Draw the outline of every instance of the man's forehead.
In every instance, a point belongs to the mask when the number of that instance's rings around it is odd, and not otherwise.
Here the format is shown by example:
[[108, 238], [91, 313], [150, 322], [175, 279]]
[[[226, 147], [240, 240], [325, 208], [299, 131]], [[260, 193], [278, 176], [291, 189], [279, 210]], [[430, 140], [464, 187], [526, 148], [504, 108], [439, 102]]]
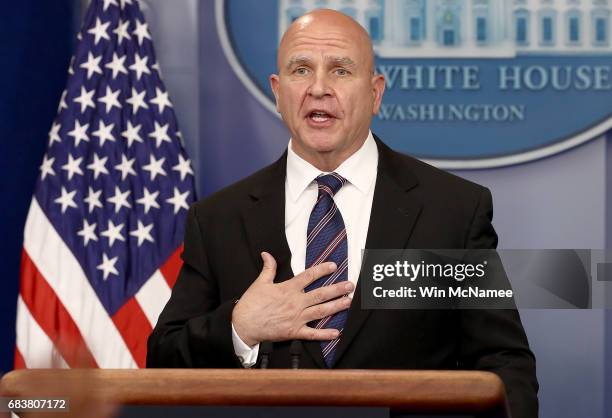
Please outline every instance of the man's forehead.
[[331, 32], [314, 34], [303, 31], [298, 32], [288, 36], [281, 45], [281, 50], [283, 49], [288, 52], [298, 49], [306, 49], [325, 48], [343, 50], [348, 50], [355, 49], [357, 46], [355, 41], [348, 36], [344, 36], [340, 33], [333, 33]]
[[354, 63], [372, 60], [372, 48], [370, 39], [367, 33], [358, 23], [346, 16], [329, 10], [321, 10], [310, 15], [306, 15], [296, 21], [287, 31], [282, 38], [278, 53], [277, 61], [279, 68], [295, 61], [297, 57], [309, 57], [313, 60], [325, 57], [326, 61], [339, 61], [346, 57]]
[[298, 35], [284, 43], [279, 50], [279, 56], [283, 61], [294, 60], [297, 56], [306, 57], [323, 56], [327, 60], [338, 57], [346, 57], [350, 58], [354, 61], [359, 59], [360, 55], [363, 54], [362, 49], [353, 39], [331, 36], [320, 37], [307, 35], [302, 37]]

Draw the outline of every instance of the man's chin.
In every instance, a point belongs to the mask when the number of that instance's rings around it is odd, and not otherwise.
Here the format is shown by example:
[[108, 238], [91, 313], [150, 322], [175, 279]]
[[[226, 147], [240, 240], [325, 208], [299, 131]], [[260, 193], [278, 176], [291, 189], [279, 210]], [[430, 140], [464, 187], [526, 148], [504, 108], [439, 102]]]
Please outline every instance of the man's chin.
[[310, 150], [319, 153], [327, 153], [335, 151], [338, 147], [340, 142], [336, 136], [329, 134], [321, 132], [307, 135], [304, 139], [304, 145]]

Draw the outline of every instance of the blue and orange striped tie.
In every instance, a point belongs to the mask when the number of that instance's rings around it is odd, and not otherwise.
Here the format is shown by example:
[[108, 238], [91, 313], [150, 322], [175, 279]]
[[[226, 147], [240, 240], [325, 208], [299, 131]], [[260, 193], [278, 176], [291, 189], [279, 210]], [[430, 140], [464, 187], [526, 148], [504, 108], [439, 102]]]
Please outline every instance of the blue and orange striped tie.
[[[320, 278], [308, 286], [305, 290], [309, 291], [321, 287], [348, 280], [348, 252], [346, 228], [341, 214], [334, 201], [333, 197], [347, 181], [343, 177], [335, 173], [325, 174], [316, 178], [318, 185], [318, 199], [311, 213], [307, 229], [306, 268], [325, 262], [335, 262], [338, 267], [334, 273]], [[326, 366], [330, 367], [333, 362], [336, 348], [341, 336], [347, 317], [348, 311], [344, 310], [335, 314], [310, 323], [309, 326], [319, 329], [328, 328], [334, 328], [340, 330], [340, 336], [333, 340], [320, 342]]]

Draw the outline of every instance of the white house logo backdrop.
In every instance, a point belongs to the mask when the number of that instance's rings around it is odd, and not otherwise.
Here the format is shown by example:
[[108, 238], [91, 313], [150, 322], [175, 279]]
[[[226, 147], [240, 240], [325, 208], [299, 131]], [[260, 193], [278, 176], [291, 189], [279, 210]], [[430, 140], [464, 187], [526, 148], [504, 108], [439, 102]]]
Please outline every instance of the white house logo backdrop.
[[268, 81], [268, 75], [276, 71], [275, 57], [281, 35], [296, 17], [316, 8], [332, 8], [351, 16], [367, 29], [374, 43], [377, 71], [385, 76], [387, 85], [382, 107], [373, 124], [373, 130], [394, 148], [411, 154], [445, 168], [483, 168], [515, 164], [549, 156], [569, 149], [597, 137], [612, 127], [612, 48], [610, 32], [611, 0], [216, 0], [217, 28], [225, 54], [240, 79], [265, 107], [276, 113]]

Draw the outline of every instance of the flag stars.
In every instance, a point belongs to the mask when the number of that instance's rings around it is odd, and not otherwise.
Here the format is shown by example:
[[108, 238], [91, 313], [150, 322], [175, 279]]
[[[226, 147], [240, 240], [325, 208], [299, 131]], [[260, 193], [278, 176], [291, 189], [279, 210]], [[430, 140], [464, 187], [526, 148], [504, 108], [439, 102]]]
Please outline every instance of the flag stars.
[[[98, 6], [99, 17], [93, 17], [81, 32], [83, 42], [89, 45], [71, 61], [68, 88], [62, 92], [57, 111], [58, 116], [48, 133], [49, 148], [58, 143], [43, 158], [39, 168], [41, 188], [60, 178], [63, 183], [52, 189], [48, 205], [57, 216], [73, 215], [77, 217], [71, 230], [72, 238], [80, 250], [92, 254], [93, 249], [100, 248], [89, 270], [100, 283], [122, 279], [128, 260], [118, 252], [128, 245], [136, 251], [154, 251], [148, 256], [157, 259], [156, 244], [173, 237], [165, 237], [157, 222], [174, 222], [175, 215], [185, 215], [193, 198], [193, 189], [187, 186], [187, 179], [195, 174], [192, 163], [183, 152], [175, 125], [173, 104], [159, 77], [159, 64], [149, 50], [152, 38], [147, 23], [133, 15], [135, 0], [100, 0]], [[168, 181], [172, 183], [161, 189], [155, 186]], [[119, 13], [119, 7], [128, 14]]]
[[168, 96], [169, 96], [168, 92], [164, 92], [156, 86], [156, 97], [150, 100], [150, 103], [157, 105], [159, 113], [162, 114], [166, 106], [169, 107], [173, 107], [170, 101]]
[[149, 57], [145, 55], [144, 57], [140, 57], [140, 56], [137, 52], [134, 57], [135, 60], [133, 64], [128, 67], [128, 68], [136, 73], [137, 80], [141, 80], [140, 79], [143, 73], [149, 75], [151, 74], [151, 72], [147, 65], [147, 62]]
[[125, 22], [120, 20], [117, 26], [113, 31], [114, 35], [115, 33], [117, 37], [117, 45], [120, 45], [124, 38], [125, 39], [129, 41], [131, 37], [130, 36], [128, 32], [129, 23], [131, 23], [129, 21], [125, 21]]
[[116, 256], [111, 259], [110, 260], [106, 254], [107, 253], [103, 253], [103, 259], [102, 263], [95, 267], [103, 272], [103, 278], [106, 282], [110, 274], [119, 276], [119, 274], [115, 266], [119, 256]]
[[112, 247], [116, 240], [125, 242], [125, 239], [121, 232], [124, 226], [124, 224], [115, 225], [112, 220], [108, 219], [108, 226], [105, 231], [101, 232], [101, 236], [106, 237], [109, 241], [109, 246]]
[[91, 224], [85, 219], [83, 219], [83, 226], [81, 230], [76, 233], [83, 238], [85, 247], [88, 245], [89, 241], [98, 241], [98, 237], [95, 233], [95, 229], [97, 224], [95, 222]]
[[130, 231], [130, 235], [136, 237], [138, 240], [138, 248], [146, 241], [153, 243], [155, 242], [151, 235], [151, 231], [153, 227], [153, 223], [146, 226], [141, 222], [143, 221], [138, 220], [138, 226], [136, 230]]
[[139, 92], [134, 88], [132, 88], [132, 96], [125, 101], [132, 106], [132, 110], [133, 114], [136, 114], [140, 108], [148, 109], [148, 106], [145, 101], [145, 97], [146, 91], [144, 90]]
[[75, 141], [75, 146], [79, 145], [81, 141], [89, 142], [89, 137], [87, 133], [87, 129], [89, 128], [89, 124], [81, 125], [77, 118], [75, 124], [74, 129], [68, 132], [68, 135], [73, 137]]
[[154, 156], [150, 154], [149, 164], [142, 166], [142, 169], [149, 172], [151, 181], [153, 181], [156, 177], [158, 175], [166, 176], [166, 172], [163, 167], [163, 163], [165, 162], [165, 158], [163, 157], [158, 160], [156, 160]]
[[97, 73], [98, 74], [103, 74], [99, 64], [102, 59], [102, 54], [96, 57], [90, 52], [88, 52], [88, 59], [84, 62], [79, 67], [87, 70], [87, 79], [89, 80], [93, 74]]
[[156, 147], [159, 148], [162, 142], [167, 142], [171, 143], [171, 140], [167, 133], [169, 124], [161, 125], [156, 121], [154, 123], [154, 131], [148, 135], [156, 140]]
[[64, 90], [62, 93], [58, 107], [57, 111], [59, 114], [62, 110], [63, 109], [68, 109], [68, 106], [66, 101], [67, 91], [68, 90]]
[[80, 103], [81, 107], [81, 113], [84, 113], [88, 107], [95, 108], [95, 103], [94, 105], [93, 97], [95, 93], [94, 89], [87, 91], [84, 86], [81, 86], [81, 92], [79, 96], [74, 99], [74, 102]]
[[53, 168], [53, 164], [55, 160], [55, 156], [50, 158], [46, 155], [43, 157], [43, 161], [41, 165], [40, 164], [41, 178], [43, 181], [47, 177], [45, 176], [50, 175], [54, 176], [56, 174]]
[[176, 171], [180, 173], [181, 181], [183, 181], [185, 177], [189, 174], [194, 175], [193, 171], [191, 167], [191, 163], [189, 159], [185, 159], [180, 153], [179, 155], [179, 160], [178, 164], [172, 167], [172, 170]]
[[78, 207], [74, 200], [75, 194], [76, 196], [77, 191], [76, 189], [70, 192], [67, 191], [65, 187], [62, 186], [61, 193], [60, 197], [56, 198], [54, 202], [61, 205], [61, 210], [62, 214], [65, 213], [68, 207], [74, 208]]
[[[71, 58], [69, 65], [68, 70], [69, 75], [74, 75], [74, 64], [75, 58], [74, 54]], [[81, 34], [79, 33], [77, 36], [77, 40]]]
[[145, 38], [151, 40], [151, 37], [148, 30], [148, 24], [144, 22], [140, 22], [139, 20], [136, 20], [136, 28], [133, 32], [133, 36], [134, 34], [138, 39], [138, 43], [140, 47]]
[[99, 138], [101, 148], [105, 143], [106, 141], [115, 142], [116, 140], [112, 133], [112, 129], [114, 128], [114, 123], [106, 125], [103, 120], [100, 120], [98, 129], [91, 134]]
[[96, 180], [100, 174], [109, 174], [109, 173], [106, 167], [106, 161], [109, 159], [106, 156], [101, 159], [95, 152], [93, 156], [93, 161], [85, 167], [93, 171], [94, 180]]
[[[118, 55], [116, 52], [113, 52], [113, 60], [104, 66], [112, 71], [112, 79], [114, 80], [119, 73], [125, 74], [129, 74], [124, 64], [126, 57], [125, 55], [120, 57]], [[125, 22], [128, 23], [130, 22]]]
[[189, 195], [189, 189], [185, 192], [181, 193], [180, 192], [177, 187], [174, 187], [174, 193], [173, 197], [166, 199], [166, 201], [174, 206], [174, 214], [177, 214], [180, 210], [182, 208], [187, 210], [189, 207], [187, 203], [187, 199]]
[[148, 211], [153, 207], [159, 209], [160, 207], [157, 202], [157, 198], [160, 192], [156, 190], [154, 193], [150, 193], [148, 189], [145, 186], [143, 192], [144, 193], [143, 197], [136, 200], [137, 203], [144, 206], [144, 213], [148, 215]]
[[135, 158], [129, 159], [128, 160], [125, 154], [123, 154], [121, 163], [116, 165], [115, 169], [121, 172], [121, 178], [122, 182], [128, 175], [132, 175], [136, 176], [136, 173], [133, 167], [133, 166], [135, 162]]
[[107, 29], [111, 22], [102, 23], [99, 17], [96, 20], [96, 25], [92, 28], [87, 31], [90, 34], [94, 35], [94, 45], [98, 46], [97, 45], [102, 38], [107, 40], [111, 40], [107, 32]]
[[141, 128], [141, 124], [134, 126], [129, 119], [127, 122], [127, 129], [120, 134], [128, 141], [128, 149], [134, 142], [138, 142], [142, 143], [143, 141], [139, 133]]
[[120, 89], [117, 89], [114, 93], [109, 86], [106, 86], [106, 95], [98, 99], [98, 101], [104, 103], [106, 106], [106, 110], [105, 108], [107, 114], [112, 110], [113, 106], [120, 109], [122, 107], [118, 99], [120, 93]]
[[83, 175], [83, 172], [80, 167], [81, 161], [83, 160], [83, 156], [75, 159], [71, 154], [69, 154], [67, 163], [61, 167], [63, 170], [67, 171], [68, 180], [71, 180], [74, 174]]
[[107, 201], [115, 205], [115, 213], [117, 213], [124, 207], [129, 209], [131, 206], [128, 200], [130, 194], [130, 190], [126, 190], [125, 192], [121, 192], [120, 188], [117, 186], [115, 186], [115, 195], [107, 199]]
[[48, 135], [49, 141], [49, 147], [52, 146], [54, 142], [62, 143], [61, 142], [61, 137], [59, 136], [59, 132], [61, 128], [61, 124], [59, 123], [53, 123], [51, 130], [50, 130]]
[[103, 206], [100, 200], [100, 196], [102, 192], [102, 190], [95, 191], [92, 187], [88, 187], [88, 194], [86, 198], [84, 200], [88, 205], [88, 212], [90, 213], [96, 208], [102, 208]]

